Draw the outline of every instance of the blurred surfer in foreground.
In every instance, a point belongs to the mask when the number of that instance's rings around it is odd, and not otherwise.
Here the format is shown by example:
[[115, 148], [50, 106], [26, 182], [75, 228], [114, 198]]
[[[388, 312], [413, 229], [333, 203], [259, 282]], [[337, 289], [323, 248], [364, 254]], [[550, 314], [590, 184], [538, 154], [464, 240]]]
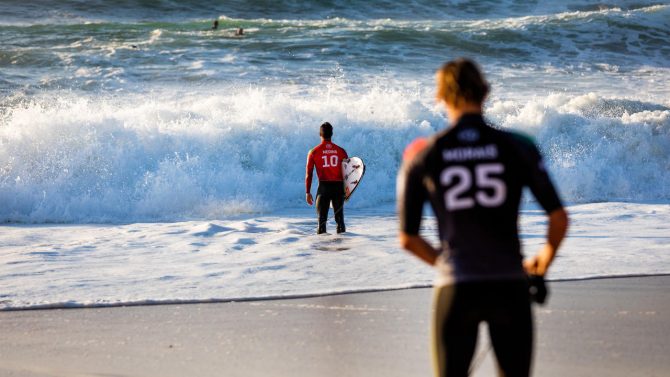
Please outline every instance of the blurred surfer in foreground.
[[[501, 374], [507, 376], [529, 376], [533, 345], [533, 329], [529, 281], [541, 282], [550, 265], [567, 230], [568, 220], [566, 213], [544, 166], [541, 155], [531, 139], [522, 135], [493, 128], [482, 117], [483, 103], [490, 88], [475, 63], [463, 58], [447, 63], [437, 71], [437, 100], [445, 105], [450, 123], [449, 127], [430, 138], [417, 140], [408, 146], [398, 179], [398, 208], [401, 226], [399, 237], [401, 246], [438, 270], [438, 277], [435, 283], [433, 331], [434, 370], [436, 376], [467, 376], [475, 349], [480, 322], [487, 322], [491, 340]], [[517, 223], [523, 187], [528, 187], [549, 217], [547, 241], [535, 256], [522, 263]], [[437, 216], [441, 246], [435, 249], [419, 233], [423, 207], [428, 200]]]
[[337, 233], [341, 233], [345, 232], [344, 214], [343, 209], [345, 195], [343, 178], [341, 165], [343, 160], [348, 158], [347, 152], [342, 148], [332, 142], [333, 128], [330, 123], [326, 122], [320, 126], [320, 131], [321, 143], [309, 151], [307, 158], [305, 183], [306, 191], [306, 201], [311, 206], [314, 202], [311, 193], [312, 175], [315, 167], [319, 183], [316, 199], [316, 208], [318, 215], [318, 221], [317, 234], [326, 233], [326, 225], [328, 218], [328, 213], [331, 201], [334, 210], [335, 220], [337, 224]]

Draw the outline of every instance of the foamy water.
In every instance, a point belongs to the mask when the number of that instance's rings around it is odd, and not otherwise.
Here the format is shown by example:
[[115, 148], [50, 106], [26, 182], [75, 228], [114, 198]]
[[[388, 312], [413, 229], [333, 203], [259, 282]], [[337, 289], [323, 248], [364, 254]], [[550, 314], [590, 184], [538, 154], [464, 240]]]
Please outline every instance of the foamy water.
[[[15, 225], [2, 227], [0, 234], [0, 262], [3, 267], [0, 276], [0, 309], [97, 306], [241, 300], [429, 286], [435, 273], [420, 261], [400, 249], [396, 239], [397, 219], [392, 208], [382, 207], [375, 210], [350, 209], [345, 209], [349, 233], [343, 235], [316, 235], [314, 213], [306, 209], [261, 216], [241, 216], [236, 219], [163, 223], [140, 223], [120, 225]], [[670, 229], [670, 205], [664, 204], [599, 203], [569, 206], [573, 226], [549, 274], [550, 280], [633, 275], [670, 274], [670, 254], [668, 248]], [[531, 205], [522, 211], [521, 226], [522, 242], [526, 255], [534, 253], [542, 246], [546, 232], [546, 217]], [[435, 242], [436, 225], [430, 217], [424, 221], [423, 232]], [[328, 229], [333, 230], [335, 225], [331, 220]]]
[[[307, 151], [318, 142], [318, 125], [326, 119], [335, 125], [335, 140], [368, 164], [366, 183], [351, 201], [352, 208], [376, 206], [394, 201], [395, 177], [403, 148], [414, 138], [442, 128], [446, 121], [424, 89], [372, 87], [359, 92], [335, 84], [306, 93], [290, 87], [234, 88], [226, 92], [217, 91], [207, 96], [197, 93], [95, 97], [90, 98], [64, 93], [57, 98], [36, 97], [30, 102], [18, 104], [5, 114], [0, 134], [0, 174], [0, 220], [15, 222], [118, 222], [205, 219], [250, 212], [266, 213], [283, 208], [300, 208], [303, 204], [304, 159]], [[488, 105], [488, 118], [501, 127], [519, 130], [534, 137], [547, 158], [552, 173], [566, 201], [582, 203], [615, 200], [656, 201], [670, 199], [670, 109], [664, 105], [628, 99], [603, 97], [592, 92], [577, 96], [556, 93], [539, 99], [515, 100], [492, 99]]]

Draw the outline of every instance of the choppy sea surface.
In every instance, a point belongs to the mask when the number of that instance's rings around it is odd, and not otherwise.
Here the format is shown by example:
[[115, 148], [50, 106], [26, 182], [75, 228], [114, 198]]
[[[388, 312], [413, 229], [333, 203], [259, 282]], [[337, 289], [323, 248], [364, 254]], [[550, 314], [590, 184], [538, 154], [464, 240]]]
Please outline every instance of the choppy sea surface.
[[[303, 185], [305, 155], [318, 140], [318, 126], [325, 120], [335, 125], [335, 141], [368, 163], [365, 180], [347, 206], [349, 213], [371, 218], [379, 232], [389, 237], [368, 258], [396, 252], [392, 219], [378, 213], [381, 207], [392, 217], [396, 175], [402, 151], [410, 140], [443, 128], [448, 121], [434, 99], [433, 73], [443, 62], [463, 55], [478, 60], [493, 87], [485, 111], [492, 124], [530, 134], [538, 142], [563, 199], [572, 205], [604, 212], [602, 219], [615, 219], [614, 231], [625, 232], [627, 215], [616, 210], [629, 207], [631, 222], [643, 216], [648, 223], [645, 250], [653, 250], [654, 273], [670, 271], [664, 215], [670, 199], [670, 3], [661, 1], [472, 1], [384, 0], [362, 1], [227, 1], [220, 4], [192, 1], [23, 1], [0, 3], [0, 224], [0, 245], [5, 253], [0, 259], [0, 301], [11, 307], [56, 302], [76, 303], [263, 296], [263, 291], [253, 289], [254, 282], [268, 282], [287, 270], [304, 283], [281, 285], [270, 294], [308, 293], [314, 281], [309, 269], [334, 256], [295, 255], [296, 269], [284, 267], [262, 251], [314, 250], [312, 241], [297, 239], [311, 233], [312, 211], [305, 212]], [[209, 251], [254, 249], [259, 254], [239, 265], [222, 267], [236, 256], [191, 270], [187, 276], [158, 270], [155, 281], [134, 280], [135, 272], [116, 270], [105, 279], [78, 268], [104, 260], [105, 266], [115, 266], [114, 250], [141, 250], [120, 261], [144, 264], [147, 252], [171, 239], [164, 230], [171, 224], [182, 224], [179, 232], [196, 237], [161, 258], [179, 266], [196, 263], [177, 251], [207, 246]], [[340, 275], [349, 283], [317, 285], [319, 293], [359, 287], [404, 286], [426, 282], [423, 277], [390, 284], [387, 278], [357, 281], [366, 271], [363, 265]], [[645, 273], [645, 269], [629, 261], [650, 255], [632, 255], [624, 261], [614, 242], [600, 251], [611, 263], [601, 274]], [[171, 284], [220, 287], [223, 280], [231, 290], [182, 291]], [[360, 247], [380, 240], [358, 229], [350, 240]], [[107, 244], [96, 238], [119, 226], [129, 233]], [[151, 229], [148, 244], [133, 238], [133, 224]], [[584, 230], [584, 238], [608, 225], [594, 220]], [[566, 270], [557, 277], [585, 277], [599, 273]], [[279, 230], [257, 224], [265, 217], [281, 225]], [[78, 236], [48, 237], [48, 233], [71, 230]], [[277, 239], [257, 230], [266, 228], [285, 235]], [[231, 238], [197, 241], [201, 234]], [[96, 287], [108, 287], [111, 292], [96, 294]], [[83, 295], [57, 296], [80, 289]], [[238, 272], [222, 278], [229, 267]], [[404, 257], [385, 264], [405, 263]], [[241, 26], [244, 36], [234, 35]]]

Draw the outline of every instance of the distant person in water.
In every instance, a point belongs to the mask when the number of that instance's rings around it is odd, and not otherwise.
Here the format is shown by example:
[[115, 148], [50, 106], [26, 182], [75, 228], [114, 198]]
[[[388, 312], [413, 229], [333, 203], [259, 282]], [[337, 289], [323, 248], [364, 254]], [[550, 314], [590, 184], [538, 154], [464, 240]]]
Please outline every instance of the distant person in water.
[[326, 122], [320, 126], [321, 143], [309, 151], [307, 158], [305, 183], [306, 191], [306, 202], [312, 206], [314, 202], [311, 193], [312, 176], [315, 168], [319, 182], [316, 199], [316, 209], [318, 216], [317, 234], [325, 233], [329, 207], [332, 202], [337, 229], [337, 233], [345, 232], [345, 228], [343, 207], [345, 198], [344, 183], [341, 166], [343, 160], [348, 158], [347, 152], [342, 148], [332, 142], [333, 128], [330, 123]]
[[218, 20], [214, 20], [212, 25], [211, 30], [217, 30], [219, 25], [219, 21]]
[[235, 33], [236, 36], [242, 36], [244, 35], [244, 31], [241, 27], [237, 29]]
[[[435, 283], [433, 322], [433, 354], [435, 376], [468, 376], [477, 341], [479, 324], [486, 321], [500, 375], [526, 377], [530, 373], [533, 345], [533, 324], [530, 301], [544, 302], [546, 292], [543, 280], [567, 231], [568, 217], [545, 168], [542, 157], [532, 140], [526, 136], [492, 127], [483, 117], [483, 102], [490, 89], [477, 66], [468, 59], [458, 59], [447, 63], [436, 72], [437, 100], [446, 107], [450, 126], [427, 139], [418, 139], [407, 148], [398, 180], [399, 237], [401, 246], [436, 269], [439, 275]], [[521, 252], [518, 227], [519, 206], [524, 187], [528, 187], [549, 218], [546, 241], [537, 254], [524, 261]], [[424, 205], [429, 202], [437, 218], [440, 246], [436, 249], [420, 233]]]

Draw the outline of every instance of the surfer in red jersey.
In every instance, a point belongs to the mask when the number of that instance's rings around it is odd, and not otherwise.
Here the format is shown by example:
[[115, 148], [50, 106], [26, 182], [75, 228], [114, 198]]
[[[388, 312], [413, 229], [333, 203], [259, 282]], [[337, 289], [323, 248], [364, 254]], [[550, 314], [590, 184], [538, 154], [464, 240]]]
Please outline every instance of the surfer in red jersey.
[[326, 122], [320, 126], [321, 143], [310, 150], [307, 157], [305, 184], [306, 192], [306, 200], [309, 205], [314, 205], [314, 200], [311, 194], [311, 188], [313, 172], [315, 168], [319, 182], [316, 197], [316, 207], [318, 218], [317, 234], [325, 233], [329, 209], [331, 202], [334, 210], [335, 220], [337, 224], [337, 233], [345, 232], [345, 228], [343, 207], [345, 196], [342, 172], [342, 161], [348, 158], [347, 152], [342, 148], [332, 142], [333, 128], [330, 123]]

